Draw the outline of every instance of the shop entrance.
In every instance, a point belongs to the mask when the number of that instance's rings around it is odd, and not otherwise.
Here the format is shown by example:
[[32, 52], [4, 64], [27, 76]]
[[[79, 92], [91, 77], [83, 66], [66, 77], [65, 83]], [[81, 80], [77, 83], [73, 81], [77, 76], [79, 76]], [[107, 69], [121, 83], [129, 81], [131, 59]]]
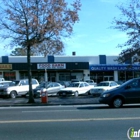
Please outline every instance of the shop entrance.
[[104, 76], [103, 79], [103, 81], [113, 81], [113, 79], [114, 81], [113, 76]]

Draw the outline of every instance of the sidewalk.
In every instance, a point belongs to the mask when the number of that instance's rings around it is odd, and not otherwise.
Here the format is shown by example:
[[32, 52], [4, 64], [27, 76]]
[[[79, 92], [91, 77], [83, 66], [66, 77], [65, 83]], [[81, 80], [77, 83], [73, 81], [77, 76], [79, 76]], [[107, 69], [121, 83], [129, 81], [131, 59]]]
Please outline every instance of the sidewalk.
[[35, 103], [28, 103], [28, 97], [24, 98], [20, 98], [12, 99], [8, 98], [6, 99], [0, 98], [0, 107], [9, 106], [45, 106], [60, 105], [78, 105], [82, 104], [80, 105], [87, 104], [97, 104], [99, 103], [98, 98], [94, 98], [90, 96], [81, 96], [77, 97], [60, 97], [62, 98], [58, 97], [48, 97], [48, 102], [44, 103], [43, 104], [41, 98], [37, 98], [33, 99], [35, 100]]

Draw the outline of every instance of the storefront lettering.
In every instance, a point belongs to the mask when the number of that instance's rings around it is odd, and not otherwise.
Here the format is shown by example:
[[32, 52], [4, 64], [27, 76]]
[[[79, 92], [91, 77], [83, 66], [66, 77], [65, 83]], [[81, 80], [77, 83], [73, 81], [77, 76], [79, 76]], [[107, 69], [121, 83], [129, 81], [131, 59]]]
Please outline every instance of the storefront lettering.
[[106, 65], [108, 66], [90, 66], [90, 70], [93, 71], [112, 71], [110, 70], [115, 71], [115, 70], [118, 71], [125, 71], [129, 70], [127, 71], [132, 70], [136, 71], [140, 70], [140, 65], [136, 65], [138, 66], [134, 65], [130, 66], [132, 65], [126, 65], [122, 66], [124, 65], [118, 66], [120, 65], [112, 66]]
[[66, 69], [66, 64], [64, 63], [48, 63], [46, 64], [37, 64], [37, 68], [40, 69]]
[[0, 69], [12, 69], [12, 64], [0, 64]]

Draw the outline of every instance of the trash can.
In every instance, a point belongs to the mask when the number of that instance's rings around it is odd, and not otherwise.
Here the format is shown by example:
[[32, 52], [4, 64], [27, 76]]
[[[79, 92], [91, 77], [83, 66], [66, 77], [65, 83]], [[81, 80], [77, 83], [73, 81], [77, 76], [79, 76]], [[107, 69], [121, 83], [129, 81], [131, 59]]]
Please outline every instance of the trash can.
[[41, 102], [44, 103], [48, 103], [48, 97], [46, 88], [42, 88], [44, 89], [41, 89]]

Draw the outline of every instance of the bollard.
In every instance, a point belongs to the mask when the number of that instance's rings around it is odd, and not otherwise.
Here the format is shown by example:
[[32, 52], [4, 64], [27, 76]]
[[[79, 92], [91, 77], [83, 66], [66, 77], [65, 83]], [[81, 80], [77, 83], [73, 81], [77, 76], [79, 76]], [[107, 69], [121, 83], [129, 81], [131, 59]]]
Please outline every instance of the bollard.
[[41, 102], [44, 103], [48, 103], [48, 97], [46, 88], [42, 88], [44, 89], [41, 89]]

